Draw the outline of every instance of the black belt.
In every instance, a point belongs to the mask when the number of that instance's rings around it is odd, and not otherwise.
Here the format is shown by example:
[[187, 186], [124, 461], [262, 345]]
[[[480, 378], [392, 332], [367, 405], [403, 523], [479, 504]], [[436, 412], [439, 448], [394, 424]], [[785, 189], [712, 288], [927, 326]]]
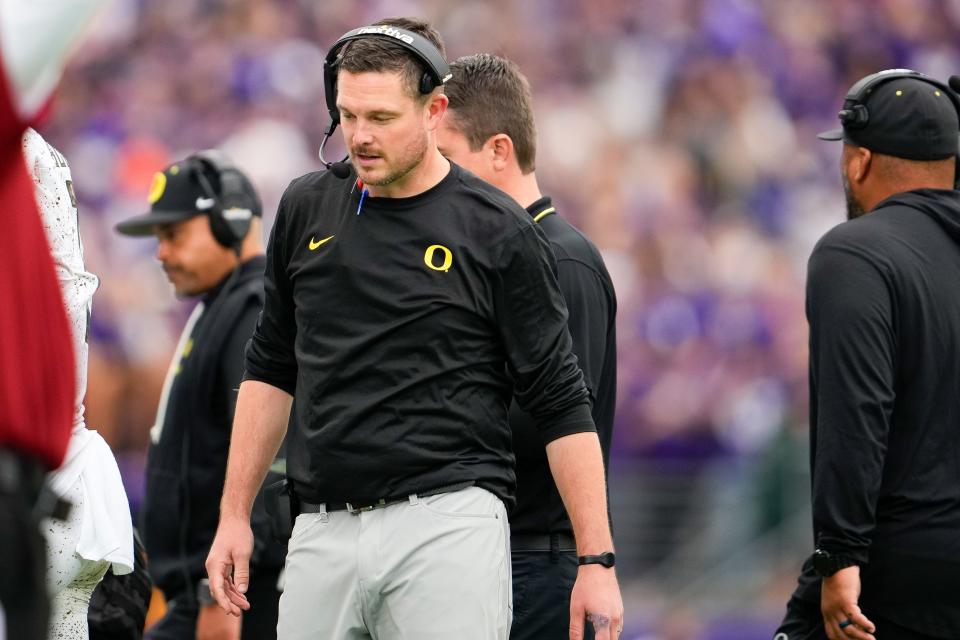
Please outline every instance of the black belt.
[[346, 511], [352, 514], [357, 514], [409, 501], [411, 496], [426, 497], [462, 490], [475, 485], [472, 480], [412, 493], [401, 497], [387, 498], [381, 498], [366, 502], [341, 502], [313, 503], [299, 499], [299, 513], [328, 513], [342, 511]]
[[576, 545], [574, 536], [565, 532], [557, 532], [559, 533], [543, 534], [521, 533], [511, 535], [511, 551], [551, 551], [555, 552], [560, 551], [576, 551]]

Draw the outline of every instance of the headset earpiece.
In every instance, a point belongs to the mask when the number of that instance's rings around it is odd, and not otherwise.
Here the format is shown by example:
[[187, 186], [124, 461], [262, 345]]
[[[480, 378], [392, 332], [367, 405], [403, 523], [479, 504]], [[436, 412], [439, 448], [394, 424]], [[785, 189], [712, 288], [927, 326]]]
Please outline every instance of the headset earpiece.
[[861, 104], [857, 104], [850, 107], [839, 112], [839, 118], [844, 127], [853, 129], [865, 127], [869, 119], [869, 113], [865, 105]]
[[419, 92], [424, 95], [431, 93], [436, 86], [433, 78], [429, 72], [425, 72], [422, 76], [419, 86]]
[[[195, 154], [190, 158], [195, 177], [206, 195], [206, 200], [202, 202], [198, 200], [198, 209], [205, 212], [208, 217], [212, 234], [219, 244], [239, 252], [240, 246], [248, 233], [254, 214], [259, 214], [260, 203], [247, 179], [221, 152], [214, 150], [206, 150]], [[219, 188], [215, 188], [208, 178], [207, 173], [214, 175]]]

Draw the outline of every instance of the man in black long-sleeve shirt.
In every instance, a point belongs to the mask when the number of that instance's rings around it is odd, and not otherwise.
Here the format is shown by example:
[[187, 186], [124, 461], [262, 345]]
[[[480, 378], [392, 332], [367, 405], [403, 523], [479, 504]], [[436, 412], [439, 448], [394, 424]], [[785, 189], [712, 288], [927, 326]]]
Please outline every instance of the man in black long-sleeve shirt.
[[853, 88], [841, 114], [843, 129], [820, 137], [844, 141], [842, 168], [850, 221], [833, 228], [818, 244], [808, 264], [807, 311], [810, 327], [811, 455], [815, 551], [806, 563], [777, 640], [862, 638], [893, 639], [960, 638], [960, 357], [960, 194], [952, 189], [959, 128], [955, 98], [946, 86], [909, 71], [896, 70], [872, 75]]
[[528, 214], [504, 194], [447, 161], [437, 150], [434, 135], [448, 102], [440, 87], [447, 78], [438, 35], [422, 22], [398, 21], [351, 32], [336, 59], [336, 106], [355, 175], [338, 177], [340, 170], [308, 175], [294, 181], [283, 196], [268, 250], [264, 310], [247, 351], [247, 375], [240, 392], [218, 534], [207, 562], [213, 592], [223, 608], [235, 614], [250, 606], [244, 596], [250, 535], [247, 520], [252, 496], [289, 422], [292, 426], [287, 470], [300, 504], [288, 554], [278, 633], [285, 640], [316, 638], [505, 638], [509, 624], [509, 560], [505, 505], [511, 504], [514, 480], [507, 411], [512, 389], [537, 422], [585, 558], [572, 599], [574, 611], [591, 616], [606, 638], [616, 637], [623, 611], [612, 562], [600, 446], [590, 414], [588, 393], [574, 355], [549, 246]]
[[[569, 311], [568, 326], [592, 401], [592, 412], [606, 463], [612, 432], [616, 387], [615, 292], [599, 250], [583, 234], [557, 214], [551, 199], [541, 194], [535, 172], [536, 130], [528, 82], [515, 64], [497, 55], [479, 54], [460, 58], [451, 65], [453, 77], [444, 88], [450, 104], [438, 133], [438, 148], [445, 156], [500, 189], [522, 205], [545, 234], [557, 259], [559, 285]], [[530, 415], [513, 402], [509, 415], [517, 464], [517, 507], [510, 513], [514, 616], [510, 639], [563, 638], [570, 624], [569, 598], [578, 570], [572, 527], [551, 474], [541, 438]], [[593, 637], [589, 627], [584, 637]]]

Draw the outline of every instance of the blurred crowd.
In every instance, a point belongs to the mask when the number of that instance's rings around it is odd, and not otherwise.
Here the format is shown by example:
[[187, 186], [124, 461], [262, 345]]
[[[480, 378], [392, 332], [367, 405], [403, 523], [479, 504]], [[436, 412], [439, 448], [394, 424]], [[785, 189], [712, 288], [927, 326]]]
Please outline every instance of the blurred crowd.
[[415, 15], [429, 18], [445, 38], [449, 58], [486, 50], [517, 61], [532, 84], [539, 129], [538, 176], [562, 214], [588, 234], [604, 254], [619, 296], [619, 394], [614, 463], [677, 461], [693, 467], [720, 458], [754, 456], [770, 449], [784, 433], [806, 431], [806, 325], [803, 306], [805, 261], [818, 236], [845, 218], [837, 146], [815, 140], [815, 132], [834, 127], [845, 90], [859, 77], [886, 67], [910, 67], [942, 79], [960, 70], [956, 39], [960, 23], [960, 2], [925, 0], [433, 0], [175, 0], [114, 0], [71, 63], [44, 134], [70, 159], [79, 200], [88, 267], [102, 278], [92, 319], [88, 424], [101, 432], [116, 450], [136, 509], [142, 461], [164, 375], [190, 304], [176, 300], [153, 256], [155, 242], [122, 239], [111, 230], [116, 221], [145, 209], [150, 178], [162, 165], [205, 147], [220, 147], [251, 175], [264, 200], [268, 230], [281, 193], [292, 178], [320, 167], [316, 154], [325, 121], [321, 65], [328, 45], [348, 29], [388, 16]]

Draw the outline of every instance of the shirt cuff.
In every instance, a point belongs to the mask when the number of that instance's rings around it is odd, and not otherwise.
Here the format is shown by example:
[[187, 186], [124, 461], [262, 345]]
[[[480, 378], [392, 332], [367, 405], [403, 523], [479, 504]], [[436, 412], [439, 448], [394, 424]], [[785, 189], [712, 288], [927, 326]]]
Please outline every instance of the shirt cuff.
[[293, 396], [296, 388], [296, 375], [290, 376], [281, 376], [274, 373], [267, 373], [255, 370], [251, 371], [249, 368], [245, 370], [242, 381], [246, 381], [250, 380], [264, 383], [277, 388]]
[[[589, 402], [585, 401], [573, 407], [555, 418], [549, 418], [545, 420], [536, 420], [541, 437], [545, 445], [561, 437], [577, 433], [596, 432], [596, 428], [591, 415]], [[546, 427], [538, 426], [546, 421]]]

